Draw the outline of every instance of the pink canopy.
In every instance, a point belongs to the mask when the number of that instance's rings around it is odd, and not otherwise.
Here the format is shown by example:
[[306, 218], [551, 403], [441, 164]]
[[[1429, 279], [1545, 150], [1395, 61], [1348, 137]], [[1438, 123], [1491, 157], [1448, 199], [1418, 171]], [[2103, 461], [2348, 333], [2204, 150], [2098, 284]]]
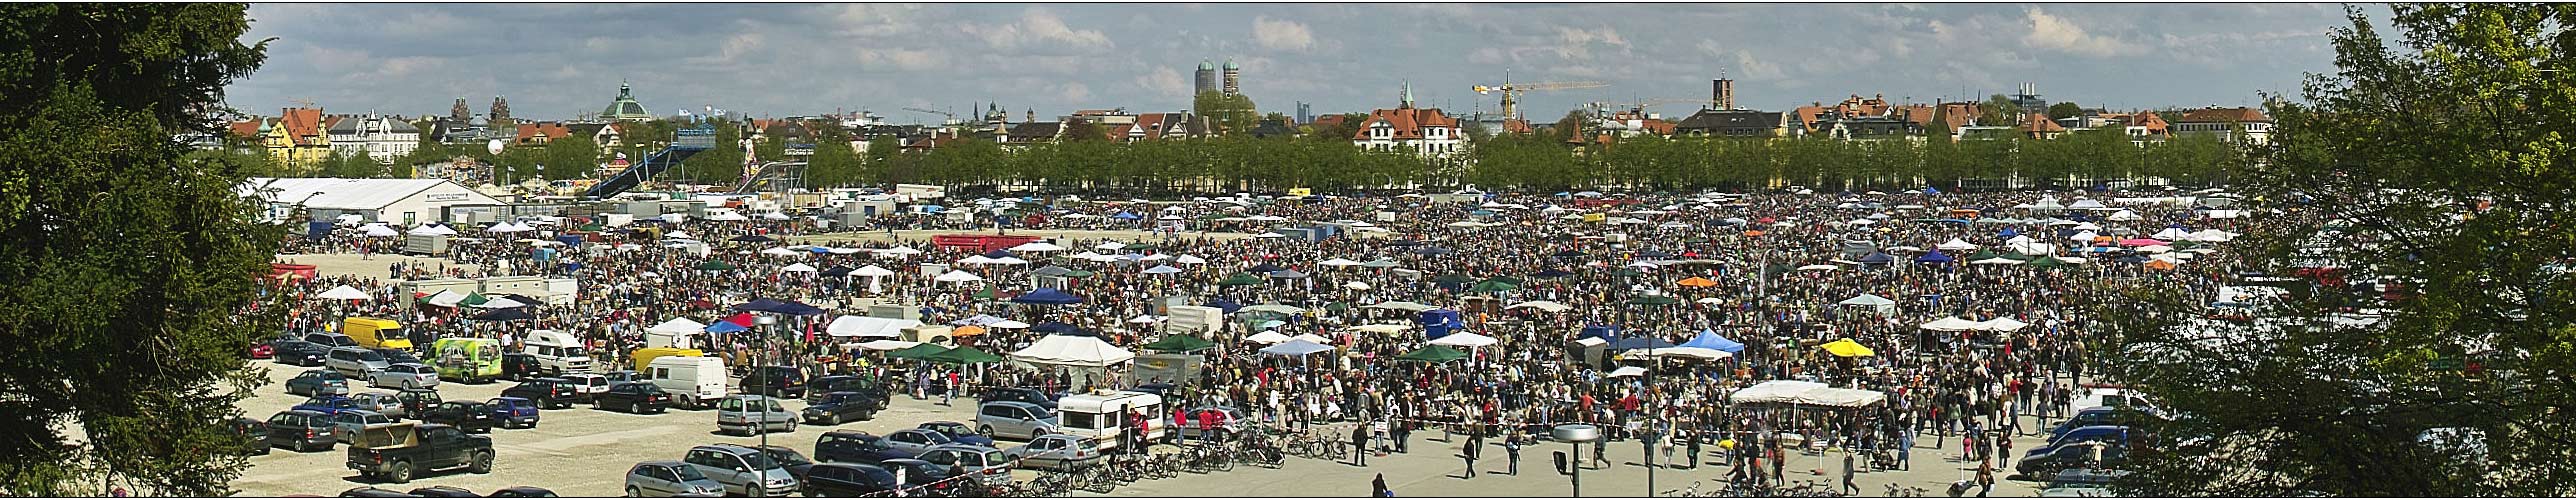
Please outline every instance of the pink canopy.
[[2125, 247], [2137, 247], [2159, 245], [2167, 245], [2167, 242], [2159, 240], [2147, 238], [2135, 238], [2120, 240], [2118, 244]]

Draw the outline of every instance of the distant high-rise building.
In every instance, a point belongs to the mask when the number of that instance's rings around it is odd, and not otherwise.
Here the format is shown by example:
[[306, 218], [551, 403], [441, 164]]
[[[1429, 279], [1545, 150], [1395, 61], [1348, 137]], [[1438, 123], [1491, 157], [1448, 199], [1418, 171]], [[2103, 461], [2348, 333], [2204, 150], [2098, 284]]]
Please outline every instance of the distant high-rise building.
[[515, 126], [516, 122], [512, 121], [510, 109], [505, 97], [496, 96], [488, 116], [489, 125], [496, 129]]
[[2019, 89], [2019, 93], [2011, 97], [2011, 101], [2022, 110], [2027, 113], [2044, 113], [2048, 105], [2047, 101], [2041, 98], [2036, 92], [2035, 84], [2025, 82]]
[[1295, 123], [1300, 124], [1313, 123], [1313, 117], [1311, 113], [1311, 107], [1309, 103], [1300, 101], [1295, 103]]
[[1225, 63], [1222, 68], [1223, 90], [1226, 95], [1238, 95], [1240, 91], [1239, 82], [1240, 66], [1230, 58]]
[[1195, 73], [1195, 82], [1193, 94], [1218, 91], [1215, 66], [1207, 60], [1202, 60]]

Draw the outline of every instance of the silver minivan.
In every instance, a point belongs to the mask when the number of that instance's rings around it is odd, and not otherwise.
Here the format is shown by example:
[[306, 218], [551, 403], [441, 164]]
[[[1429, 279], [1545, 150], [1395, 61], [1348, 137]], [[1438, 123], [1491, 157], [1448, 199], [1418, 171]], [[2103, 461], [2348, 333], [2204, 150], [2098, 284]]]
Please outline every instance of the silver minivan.
[[390, 363], [383, 354], [361, 347], [338, 347], [328, 352], [325, 357], [325, 366], [351, 378], [360, 379], [369, 379], [371, 375], [390, 366]]
[[721, 431], [749, 435], [759, 432], [794, 432], [798, 422], [798, 416], [786, 410], [777, 399], [755, 395], [734, 395], [719, 401], [717, 405], [717, 423]]
[[1058, 417], [1054, 411], [1032, 403], [1016, 401], [996, 401], [981, 404], [976, 419], [977, 433], [988, 437], [1027, 440], [1038, 436], [1055, 433], [1058, 426]]
[[681, 461], [643, 461], [631, 468], [625, 479], [625, 491], [627, 497], [668, 497], [682, 495], [705, 496], [720, 496], [726, 493], [725, 485], [714, 480], [701, 473], [695, 466]]
[[694, 467], [705, 477], [723, 485], [727, 495], [754, 496], [783, 496], [798, 491], [799, 483], [790, 472], [769, 458], [766, 454], [748, 447], [727, 444], [696, 446], [687, 452], [684, 462]]

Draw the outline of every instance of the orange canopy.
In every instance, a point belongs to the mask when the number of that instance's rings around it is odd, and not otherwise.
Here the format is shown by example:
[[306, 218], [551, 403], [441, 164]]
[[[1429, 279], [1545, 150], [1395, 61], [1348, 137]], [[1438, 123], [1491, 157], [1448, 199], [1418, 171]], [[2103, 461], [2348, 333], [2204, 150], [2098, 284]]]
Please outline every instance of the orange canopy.
[[2172, 262], [2163, 260], [2151, 260], [2145, 264], [2145, 268], [2155, 270], [2174, 270], [2176, 267]]
[[982, 326], [972, 325], [957, 327], [951, 331], [950, 336], [955, 337], [963, 337], [979, 335], [987, 333], [987, 328]]
[[1679, 285], [1693, 287], [1707, 287], [1716, 286], [1718, 283], [1703, 277], [1692, 277], [1678, 282]]
[[1765, 232], [1761, 230], [1748, 230], [1743, 233], [1744, 236], [1762, 236]]

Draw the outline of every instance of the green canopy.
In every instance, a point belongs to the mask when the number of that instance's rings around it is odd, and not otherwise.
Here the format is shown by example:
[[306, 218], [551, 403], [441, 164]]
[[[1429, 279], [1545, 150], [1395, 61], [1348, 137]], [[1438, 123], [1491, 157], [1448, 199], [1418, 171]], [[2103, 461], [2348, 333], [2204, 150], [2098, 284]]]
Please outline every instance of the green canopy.
[[885, 355], [891, 358], [908, 359], [924, 359], [949, 349], [933, 344], [924, 343], [907, 348], [886, 352]]
[[1628, 303], [1634, 305], [1670, 305], [1680, 303], [1679, 299], [1670, 296], [1656, 295], [1641, 295], [1630, 300]]
[[1444, 363], [1469, 358], [1468, 354], [1443, 345], [1431, 345], [1396, 357], [1395, 359], [1400, 360], [1436, 363]]
[[953, 364], [973, 364], [994, 363], [1004, 361], [1006, 358], [979, 350], [973, 347], [963, 346], [933, 354], [923, 358], [928, 361]]
[[1214, 343], [1194, 336], [1176, 334], [1167, 336], [1157, 341], [1139, 346], [1140, 349], [1168, 352], [1190, 352], [1212, 348], [1218, 345]]
[[2026, 263], [2029, 267], [2043, 269], [2061, 267], [2067, 265], [2067, 262], [2050, 256], [2044, 256], [2039, 258], [2031, 260]]
[[1636, 277], [1644, 275], [1640, 272], [1632, 268], [1627, 268], [1623, 267], [1614, 272], [1613, 275], [1619, 277]]
[[1237, 273], [1215, 283], [1220, 286], [1244, 286], [1261, 284], [1265, 281], [1260, 278], [1249, 274], [1241, 273]]
[[1474, 280], [1470, 277], [1460, 274], [1451, 273], [1438, 276], [1433, 280], [1437, 283], [1442, 285], [1463, 284]]
[[1488, 281], [1499, 282], [1505, 283], [1511, 285], [1518, 286], [1524, 284], [1527, 280], [1526, 278], [1514, 276], [1496, 276], [1488, 278]]
[[1335, 301], [1327, 304], [1324, 308], [1325, 311], [1332, 313], [1339, 313], [1347, 311], [1350, 307], [1350, 303]]
[[491, 300], [478, 292], [471, 293], [466, 297], [458, 302], [457, 305], [462, 306], [474, 306], [487, 303]]
[[694, 268], [698, 270], [713, 271], [733, 270], [737, 268], [730, 264], [720, 261], [715, 261], [711, 260], [703, 262]]
[[1095, 275], [1096, 273], [1084, 270], [1069, 270], [1066, 272], [1061, 274], [1060, 277], [1075, 278], [1090, 277]]
[[1498, 280], [1489, 280], [1481, 282], [1469, 289], [1470, 292], [1477, 293], [1490, 293], [1508, 291], [1519, 288], [1515, 285]]

